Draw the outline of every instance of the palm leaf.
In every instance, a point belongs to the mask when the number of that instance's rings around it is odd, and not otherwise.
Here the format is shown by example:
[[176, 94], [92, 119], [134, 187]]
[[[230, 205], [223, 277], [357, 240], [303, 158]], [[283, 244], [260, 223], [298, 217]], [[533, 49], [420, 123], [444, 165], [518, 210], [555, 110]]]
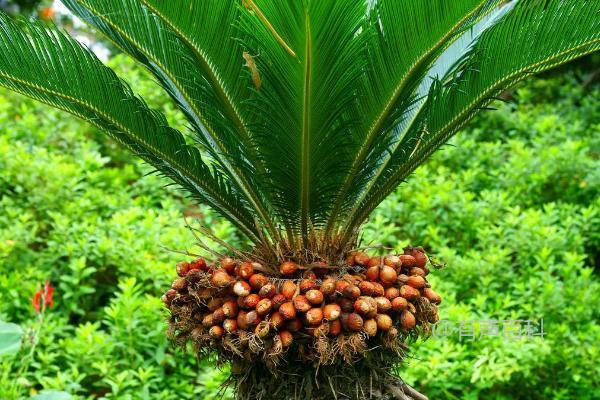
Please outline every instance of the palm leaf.
[[355, 82], [360, 77], [364, 64], [362, 57], [365, 33], [360, 31], [362, 18], [366, 11], [366, 2], [333, 2], [301, 1], [279, 2], [256, 0], [248, 2], [251, 6], [240, 21], [241, 30], [247, 34], [244, 43], [255, 58], [263, 83], [262, 89], [257, 93], [257, 101], [253, 102], [259, 121], [256, 130], [267, 167], [271, 174], [275, 191], [274, 207], [280, 214], [280, 218], [306, 238], [310, 225], [317, 226], [322, 224], [334, 200], [341, 171], [347, 169], [354, 155], [350, 133], [357, 117], [355, 102], [356, 97]]
[[559, 1], [547, 0], [519, 1], [512, 10], [500, 21], [482, 34], [469, 52], [432, 86], [426, 103], [396, 151], [389, 159], [382, 174], [375, 179], [364, 197], [353, 210], [345, 229], [347, 234], [361, 221], [411, 173], [476, 114], [487, 106], [501, 91], [532, 74], [540, 72], [600, 48], [600, 11], [597, 2], [568, 0]]
[[439, 55], [466, 29], [470, 27], [483, 14], [493, 8], [497, 1], [479, 0], [455, 1], [436, 0], [425, 3], [420, 0], [397, 1], [389, 0], [374, 1], [367, 17], [366, 25], [376, 33], [370, 36], [366, 57], [369, 64], [361, 83], [361, 92], [359, 98], [362, 123], [354, 136], [358, 150], [341, 186], [333, 211], [329, 217], [327, 232], [331, 231], [343, 214], [345, 207], [353, 205], [356, 194], [361, 193], [370, 180], [382, 153], [386, 153], [395, 140], [395, 132], [392, 128], [404, 119], [416, 100], [415, 90]]
[[[99, 29], [118, 46], [144, 64], [158, 79], [170, 94], [191, 123], [203, 148], [231, 178], [231, 182], [254, 208], [263, 225], [269, 228], [272, 235], [276, 234], [268, 210], [267, 200], [256, 189], [266, 176], [252, 138], [238, 107], [241, 100], [248, 92], [248, 79], [241, 79], [242, 53], [237, 43], [229, 35], [230, 29], [212, 29], [208, 21], [215, 21], [225, 26], [231, 26], [236, 16], [236, 6], [231, 3], [219, 1], [187, 2], [174, 1], [168, 3], [178, 10], [185, 10], [193, 19], [180, 19], [179, 22], [204, 21], [202, 29], [194, 36], [202, 40], [193, 41], [187, 36], [181, 34], [182, 28], [178, 26], [173, 29], [137, 0], [104, 1], [100, 0], [65, 0], [65, 4], [75, 13]], [[225, 60], [211, 58], [214, 46], [220, 46], [221, 55], [228, 55]]]
[[204, 163], [198, 150], [187, 145], [182, 135], [176, 130], [169, 128], [163, 115], [147, 107], [110, 69], [106, 67], [86, 48], [62, 32], [48, 29], [43, 24], [11, 20], [5, 13], [0, 13], [0, 85], [68, 112], [88, 121], [104, 131], [155, 167], [159, 171], [181, 185], [199, 201], [208, 202], [247, 234], [255, 238], [253, 219], [246, 205], [240, 202], [224, 176]]

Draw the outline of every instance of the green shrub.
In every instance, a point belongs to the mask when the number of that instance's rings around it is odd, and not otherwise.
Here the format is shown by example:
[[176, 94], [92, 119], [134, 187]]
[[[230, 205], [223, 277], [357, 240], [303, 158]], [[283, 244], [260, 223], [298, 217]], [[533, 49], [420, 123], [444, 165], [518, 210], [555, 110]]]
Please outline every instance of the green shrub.
[[[433, 399], [587, 399], [600, 398], [600, 349], [600, 282], [596, 271], [600, 245], [600, 125], [597, 120], [600, 109], [600, 87], [582, 88], [580, 74], [574, 72], [540, 79], [513, 91], [514, 101], [478, 119], [417, 173], [382, 205], [366, 227], [364, 241], [399, 248], [409, 243], [425, 245], [449, 266], [433, 273], [433, 284], [445, 298], [440, 313], [444, 320], [544, 319], [546, 338], [512, 342], [493, 337], [462, 343], [457, 337], [435, 338], [415, 346], [412, 358], [401, 373]], [[174, 264], [184, 256], [164, 249], [199, 251], [183, 223], [182, 214], [199, 216], [202, 222], [234, 246], [242, 243], [233, 228], [204, 207], [195, 207], [174, 189], [162, 190], [167, 181], [150, 174], [151, 168], [138, 162], [96, 130], [64, 114], [2, 91], [0, 100], [0, 320], [20, 324], [26, 331], [20, 354], [0, 358], [0, 399], [26, 398], [43, 390], [67, 391], [73, 398], [140, 399], [169, 399], [216, 398], [226, 373], [172, 348], [165, 336], [165, 315], [158, 297], [174, 277]], [[111, 62], [155, 106], [164, 110], [172, 123], [181, 127], [183, 119], [155, 90], [147, 76], [120, 57]], [[31, 338], [39, 324], [30, 299], [48, 277], [55, 288], [55, 307], [45, 311], [38, 342], [31, 356]]]

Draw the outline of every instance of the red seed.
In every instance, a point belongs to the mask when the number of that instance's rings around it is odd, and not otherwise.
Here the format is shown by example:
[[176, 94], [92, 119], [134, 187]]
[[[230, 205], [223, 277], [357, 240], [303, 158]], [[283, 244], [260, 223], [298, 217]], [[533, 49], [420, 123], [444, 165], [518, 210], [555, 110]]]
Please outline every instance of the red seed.
[[271, 300], [272, 300], [273, 306], [273, 310], [278, 310], [281, 305], [287, 301], [286, 297], [284, 295], [280, 294], [276, 294]]
[[256, 270], [262, 270], [263, 268], [262, 264], [261, 264], [257, 262], [253, 262], [251, 263], [255, 271]]
[[189, 264], [189, 270], [199, 270], [206, 271], [208, 268], [205, 259], [201, 258], [199, 258]]
[[220, 326], [214, 325], [216, 326], [212, 326], [209, 331], [209, 335], [214, 339], [219, 339], [223, 336], [224, 332], [223, 328]]
[[324, 306], [323, 312], [324, 318], [325, 318], [329, 321], [332, 321], [337, 320], [340, 316], [342, 311], [340, 306], [336, 304], [328, 304]]
[[247, 313], [245, 319], [248, 326], [254, 326], [260, 323], [261, 319], [256, 311], [251, 311]]
[[222, 323], [225, 319], [225, 315], [223, 310], [224, 309], [220, 308], [216, 310], [215, 310], [212, 315], [212, 320], [213, 324], [217, 325]]
[[237, 297], [236, 302], [236, 303], [238, 306], [238, 310], [244, 309], [245, 308], [245, 304], [244, 303], [245, 297]]
[[384, 264], [393, 268], [398, 268], [401, 266], [401, 262], [399, 257], [394, 255], [389, 255], [391, 256], [386, 256], [384, 259]]
[[376, 336], [378, 327], [377, 322], [373, 319], [368, 319], [364, 321], [363, 326], [363, 330], [368, 336], [372, 337]]
[[357, 286], [353, 285], [347, 285], [343, 292], [343, 295], [350, 299], [354, 300], [358, 298], [361, 294], [360, 290]]
[[409, 311], [403, 311], [400, 318], [400, 321], [402, 329], [406, 331], [410, 330], [415, 327], [416, 324], [416, 320], [413, 314]]
[[383, 265], [383, 257], [372, 257], [369, 261], [367, 265], [368, 267], [381, 266]]
[[362, 295], [370, 296], [373, 295], [374, 289], [374, 287], [372, 283], [367, 281], [362, 281], [361, 283], [360, 281], [359, 288], [360, 290]]
[[177, 294], [177, 291], [173, 289], [168, 289], [170, 290], [167, 290], [161, 299], [165, 305], [169, 306], [174, 298]]
[[334, 293], [335, 292], [336, 284], [335, 280], [329, 278], [325, 280], [324, 280], [322, 284], [320, 289], [323, 294], [325, 295], [329, 295]]
[[367, 266], [369, 262], [370, 258], [368, 255], [362, 252], [358, 252], [354, 254], [354, 257], [356, 264], [363, 266]]
[[290, 346], [293, 342], [293, 336], [291, 332], [286, 330], [279, 332], [279, 334], [278, 335], [282, 345], [282, 347], [286, 348]]
[[423, 292], [423, 296], [428, 299], [431, 303], [436, 304], [440, 304], [442, 300], [441, 296], [430, 288], [424, 288]]
[[385, 290], [385, 292], [384, 296], [390, 301], [398, 297], [399, 297], [399, 289], [398, 289], [394, 287], [390, 287]]
[[296, 310], [293, 303], [291, 302], [287, 302], [283, 304], [282, 304], [279, 309], [279, 313], [283, 316], [284, 319], [289, 320], [296, 318]]
[[237, 281], [233, 286], [233, 291], [236, 295], [240, 297], [244, 297], [248, 296], [251, 292], [251, 288], [249, 284], [243, 281]]
[[408, 285], [404, 285], [400, 287], [400, 296], [410, 301], [410, 300], [414, 300], [420, 297], [420, 294], [418, 290]]
[[380, 296], [384, 296], [385, 292], [385, 289], [382, 284], [378, 283], [379, 282], [375, 282], [373, 283], [372, 283], [374, 288], [372, 297], [373, 296], [376, 297]]
[[216, 270], [213, 274], [211, 281], [212, 285], [219, 288], [223, 288], [228, 286], [232, 284], [233, 282], [233, 278], [224, 270]]
[[305, 318], [308, 325], [313, 326], [315, 326], [320, 325], [323, 319], [323, 310], [320, 308], [312, 308], [306, 312]]
[[[427, 257], [425, 254], [424, 250], [421, 248], [409, 248], [408, 250], [408, 254], [412, 255], [415, 259], [416, 263], [415, 267], [424, 268], [427, 263]], [[407, 253], [406, 249], [404, 253]]]
[[409, 274], [412, 275], [424, 276], [426, 275], [424, 270], [420, 268], [416, 267], [414, 267], [410, 269]]
[[249, 326], [247, 322], [247, 314], [249, 314], [245, 311], [240, 310], [238, 313], [236, 321], [237, 321], [238, 327], [239, 329], [244, 330], [248, 330]]
[[385, 297], [376, 297], [375, 300], [377, 304], [377, 312], [380, 313], [385, 313], [389, 311], [392, 307], [390, 300], [389, 300]]
[[379, 278], [380, 268], [379, 266], [375, 266], [367, 269], [365, 276], [368, 281], [374, 282], [378, 280]]
[[176, 265], [176, 270], [177, 274], [181, 277], [183, 277], [188, 274], [190, 264], [188, 262], [184, 261], [180, 262]]
[[222, 307], [224, 313], [227, 318], [233, 318], [237, 316], [238, 310], [237, 302], [230, 300], [224, 303]]
[[298, 295], [300, 296], [296, 296], [293, 300], [294, 307], [295, 307], [297, 311], [302, 312], [307, 312], [311, 307], [311, 305], [307, 298], [303, 295]]
[[244, 300], [244, 307], [248, 309], [254, 309], [260, 300], [260, 296], [256, 294], [249, 294], [251, 295], [246, 296]]
[[331, 321], [329, 325], [329, 335], [332, 336], [337, 336], [341, 333], [342, 329], [342, 324], [340, 320], [338, 318], [337, 320]]
[[295, 295], [297, 290], [297, 286], [294, 282], [290, 281], [285, 281], [283, 284], [281, 291], [281, 295], [282, 293], [287, 299], [291, 300], [294, 296]]
[[259, 301], [256, 307], [256, 310], [259, 316], [263, 316], [267, 314], [271, 311], [272, 307], [272, 303], [270, 299], [265, 298]]
[[234, 273], [235, 268], [236, 264], [235, 260], [229, 257], [224, 257], [226, 258], [221, 259], [220, 263], [222, 268], [226, 270], [230, 274]]
[[264, 275], [260, 273], [258, 273], [253, 275], [249, 278], [249, 282], [251, 287], [256, 290], [260, 290], [263, 286], [269, 283], [269, 282], [268, 278]]
[[345, 289], [350, 285], [350, 283], [346, 281], [342, 280], [338, 280], [335, 284], [335, 289], [337, 293], [343, 294]]
[[281, 274], [286, 275], [292, 275], [298, 270], [298, 266], [295, 262], [289, 261], [285, 262], [280, 265], [280, 270]]
[[238, 328], [237, 321], [234, 319], [226, 319], [223, 323], [223, 327], [227, 333], [234, 333], [236, 332]]
[[408, 303], [406, 299], [402, 297], [398, 297], [393, 299], [391, 303], [392, 307], [392, 309], [396, 312], [401, 312], [407, 309], [408, 305]]
[[347, 324], [348, 329], [355, 332], [358, 332], [362, 330], [364, 322], [362, 317], [356, 313], [352, 313], [348, 315]]
[[171, 288], [177, 291], [180, 291], [186, 288], [188, 284], [187, 280], [185, 278], [181, 277], [173, 281]]
[[313, 304], [313, 305], [317, 305], [321, 304], [324, 300], [324, 297], [322, 292], [318, 290], [314, 289], [307, 291], [306, 294], [307, 295], [305, 295], [309, 302]]
[[279, 329], [284, 325], [285, 321], [285, 320], [282, 315], [278, 312], [274, 312], [269, 318], [269, 321], [274, 329]]
[[417, 289], [421, 289], [425, 287], [426, 282], [424, 278], [422, 276], [414, 275], [415, 276], [410, 276], [407, 281], [406, 284], [412, 287]]
[[262, 298], [272, 298], [276, 293], [276, 288], [274, 284], [270, 283], [268, 283], [261, 288], [259, 292], [259, 296]]
[[371, 302], [368, 301], [366, 297], [362, 297], [357, 300], [356, 300], [354, 304], [354, 308], [355, 312], [362, 315], [366, 315], [372, 312], [373, 308]]
[[245, 262], [240, 265], [240, 266], [237, 272], [238, 276], [239, 276], [244, 279], [249, 279], [254, 273], [254, 268], [252, 263]]
[[391, 318], [391, 317], [385, 314], [378, 314], [376, 317], [377, 326], [379, 330], [383, 331], [387, 331], [392, 328], [393, 322]]
[[316, 289], [318, 288], [318, 284], [314, 281], [312, 280], [306, 279], [301, 281], [299, 285], [301, 294], [302, 293], [306, 293], [310, 290]]
[[293, 318], [295, 319], [288, 320], [286, 323], [286, 329], [291, 332], [297, 332], [301, 330], [303, 326], [302, 322], [297, 318]]
[[415, 258], [411, 255], [405, 254], [401, 255], [399, 255], [399, 258], [403, 267], [411, 268], [417, 266], [417, 262]]
[[397, 274], [394, 268], [387, 266], [383, 266], [380, 271], [379, 277], [382, 282], [386, 284], [390, 284], [390, 285], [395, 283], [397, 279]]

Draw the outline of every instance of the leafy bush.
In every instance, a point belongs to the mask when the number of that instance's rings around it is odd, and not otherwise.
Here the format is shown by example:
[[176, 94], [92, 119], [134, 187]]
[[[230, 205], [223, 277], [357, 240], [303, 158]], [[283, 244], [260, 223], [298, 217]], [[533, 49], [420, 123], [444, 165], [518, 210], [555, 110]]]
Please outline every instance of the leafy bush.
[[[497, 319], [544, 319], [545, 338], [511, 342], [495, 337], [461, 342], [458, 337], [434, 338], [415, 347], [413, 357], [400, 373], [433, 398], [494, 399], [597, 399], [600, 385], [600, 326], [600, 282], [596, 270], [600, 244], [599, 86], [582, 87], [580, 73], [571, 72], [538, 80], [513, 92], [514, 103], [502, 104], [497, 112], [487, 113], [453, 141], [453, 146], [439, 153], [388, 199], [365, 227], [364, 241], [399, 248], [409, 243], [425, 245], [449, 265], [433, 274], [433, 283], [445, 297], [439, 314], [450, 321]], [[74, 398], [139, 399], [216, 398], [226, 373], [171, 348], [165, 337], [165, 315], [158, 297], [174, 277], [174, 264], [184, 256], [164, 248], [197, 251], [181, 215], [197, 216], [222, 238], [235, 246], [242, 245], [235, 231], [206, 208], [194, 206], [173, 188], [163, 189], [166, 181], [149, 173], [152, 169], [138, 162], [96, 130], [64, 114], [3, 91], [0, 100], [0, 321], [19, 324], [25, 331], [20, 354], [0, 356], [0, 399], [26, 398], [46, 390], [66, 391]], [[111, 61], [154, 106], [164, 109], [173, 125], [182, 125], [182, 118], [156, 91], [147, 76], [120, 57]], [[30, 300], [47, 278], [55, 288], [54, 307], [45, 310], [42, 324]]]

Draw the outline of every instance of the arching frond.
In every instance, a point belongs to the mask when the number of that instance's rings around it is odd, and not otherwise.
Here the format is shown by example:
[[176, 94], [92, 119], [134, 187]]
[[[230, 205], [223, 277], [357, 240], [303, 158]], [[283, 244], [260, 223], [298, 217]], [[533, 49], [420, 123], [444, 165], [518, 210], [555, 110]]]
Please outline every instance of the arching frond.
[[211, 169], [204, 163], [198, 150], [187, 145], [182, 135], [177, 131], [168, 127], [166, 120], [159, 112], [149, 109], [110, 69], [106, 67], [86, 48], [62, 32], [48, 29], [43, 24], [12, 20], [0, 12], [0, 85], [71, 113], [104, 130], [115, 139], [154, 166], [159, 171], [177, 182], [200, 201], [208, 202], [250, 236], [256, 236], [253, 232], [253, 219], [246, 206], [240, 202], [224, 176], [219, 172]]
[[[178, 10], [186, 11], [186, 19], [178, 20], [183, 24], [190, 21], [203, 21], [202, 28], [195, 35], [197, 41], [183, 34], [180, 25], [174, 27], [155, 15], [138, 0], [105, 1], [101, 0], [65, 0], [65, 4], [78, 15], [99, 29], [118, 46], [141, 62], [151, 71], [170, 94], [191, 123], [203, 148], [231, 179], [231, 183], [246, 200], [253, 206], [264, 226], [271, 228], [271, 234], [276, 234], [268, 210], [268, 202], [257, 188], [266, 175], [255, 145], [238, 105], [248, 90], [249, 79], [242, 79], [242, 60], [240, 47], [233, 38], [228, 36], [237, 14], [237, 7], [232, 3], [212, 0], [185, 2], [177, 1], [167, 2]], [[226, 29], [211, 29], [210, 21], [216, 21]], [[218, 57], [213, 57], [215, 47], [219, 48]]]
[[545, 70], [580, 56], [600, 49], [600, 8], [597, 2], [568, 0], [563, 1], [538, 0], [518, 2], [502, 20], [481, 34], [468, 53], [456, 63], [452, 69], [432, 86], [426, 102], [400, 149], [393, 154], [384, 172], [374, 181], [368, 194], [354, 209], [351, 217], [346, 226], [347, 232], [367, 217], [374, 208], [429, 156], [444, 143], [477, 113], [492, 101], [501, 91], [532, 74]]

